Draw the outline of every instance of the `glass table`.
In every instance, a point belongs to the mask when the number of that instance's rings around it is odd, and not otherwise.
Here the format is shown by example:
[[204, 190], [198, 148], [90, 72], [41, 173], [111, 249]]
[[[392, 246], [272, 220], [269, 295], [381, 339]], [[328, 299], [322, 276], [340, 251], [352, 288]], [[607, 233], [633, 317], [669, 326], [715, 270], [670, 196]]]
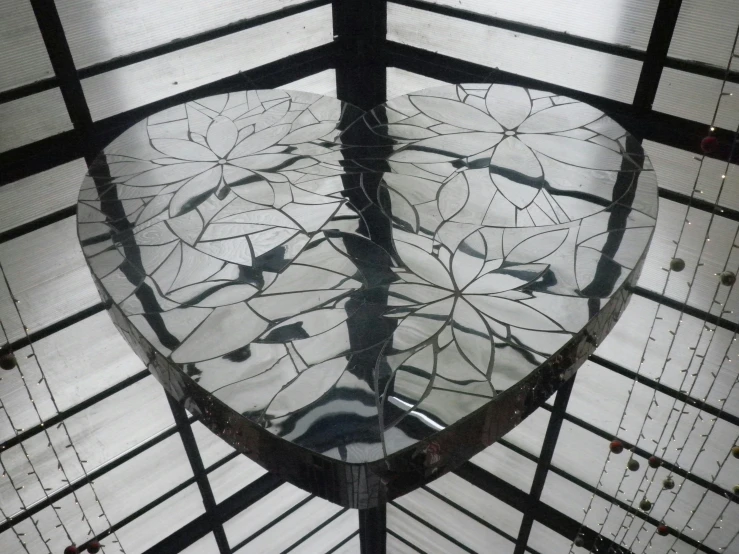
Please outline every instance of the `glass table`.
[[371, 518], [389, 500], [410, 491], [460, 465], [512, 429], [570, 378], [615, 324], [638, 277], [657, 219], [657, 186], [654, 171], [639, 142], [600, 110], [569, 98], [507, 85], [468, 84], [438, 87], [396, 98], [366, 114], [335, 99], [291, 90], [250, 90], [201, 99], [161, 111], [127, 130], [100, 153], [83, 184], [78, 203], [79, 239], [99, 291], [118, 329], [170, 395], [241, 452], [289, 482]]

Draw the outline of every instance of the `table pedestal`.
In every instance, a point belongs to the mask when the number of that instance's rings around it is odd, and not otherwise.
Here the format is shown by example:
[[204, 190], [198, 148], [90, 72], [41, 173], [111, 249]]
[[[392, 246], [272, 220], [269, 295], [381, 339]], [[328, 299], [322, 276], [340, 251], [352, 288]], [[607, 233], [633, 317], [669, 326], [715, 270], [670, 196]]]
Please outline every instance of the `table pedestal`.
[[382, 504], [374, 508], [364, 509], [359, 509], [359, 534], [360, 538], [361, 554], [385, 554], [386, 550], [386, 504]]

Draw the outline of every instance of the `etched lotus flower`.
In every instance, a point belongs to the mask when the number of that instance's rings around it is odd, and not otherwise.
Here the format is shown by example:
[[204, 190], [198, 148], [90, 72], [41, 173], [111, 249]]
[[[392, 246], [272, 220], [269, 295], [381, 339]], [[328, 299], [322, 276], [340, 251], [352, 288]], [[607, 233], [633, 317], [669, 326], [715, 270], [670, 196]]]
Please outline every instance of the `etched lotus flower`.
[[[473, 174], [467, 178], [480, 182], [484, 179], [491, 185], [489, 224], [523, 226], [561, 223], [588, 215], [608, 205], [617, 175], [624, 170], [639, 171], [639, 167], [623, 155], [622, 148], [617, 141], [623, 134], [600, 110], [572, 99], [505, 85], [468, 89], [461, 85], [456, 90], [457, 98], [421, 94], [404, 97], [395, 108], [407, 117], [396, 116], [394, 122], [382, 127], [382, 132], [401, 144], [388, 160], [393, 171], [434, 179], [437, 174], [448, 180], [460, 171]], [[592, 186], [593, 181], [603, 183], [602, 194], [581, 194], [583, 183]], [[423, 171], [403, 169], [400, 164], [413, 164]], [[448, 94], [450, 87], [446, 89], [436, 89]]]
[[[549, 270], [549, 264], [527, 259], [537, 250], [525, 247], [512, 250], [507, 256], [498, 257], [481, 231], [475, 231], [463, 240], [452, 255], [444, 246], [436, 247], [437, 256], [416, 245], [396, 240], [395, 245], [399, 256], [408, 271], [399, 272], [400, 281], [389, 286], [390, 317], [402, 318], [393, 336], [392, 348], [395, 352], [422, 348], [436, 340], [441, 348], [454, 339], [463, 358], [482, 375], [489, 379], [493, 366], [495, 341], [514, 341], [537, 352], [543, 345], [527, 345], [525, 336], [516, 336], [516, 329], [560, 334], [562, 343], [572, 334], [554, 319], [526, 303], [535, 297], [529, 289]], [[559, 241], [544, 246], [550, 251], [558, 247]]]

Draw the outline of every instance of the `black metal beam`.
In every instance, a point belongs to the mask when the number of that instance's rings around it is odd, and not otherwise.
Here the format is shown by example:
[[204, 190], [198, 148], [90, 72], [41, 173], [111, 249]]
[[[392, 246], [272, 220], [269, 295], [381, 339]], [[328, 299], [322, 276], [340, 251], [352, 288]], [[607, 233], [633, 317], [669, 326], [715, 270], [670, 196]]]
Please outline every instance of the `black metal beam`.
[[[655, 111], [641, 112], [630, 104], [519, 75], [415, 47], [387, 41], [385, 52], [387, 65], [450, 83], [475, 82], [499, 82], [549, 91], [571, 97], [597, 107], [610, 115], [635, 136], [701, 155], [700, 143], [706, 134], [706, 124]], [[730, 150], [735, 138], [735, 131], [716, 127], [714, 133], [721, 146], [715, 151], [705, 156], [720, 160], [739, 164], [739, 149]]]
[[711, 202], [704, 200], [700, 197], [700, 193], [695, 193], [691, 196], [687, 195], [660, 187], [659, 190], [659, 197], [668, 200], [708, 212], [733, 221], [739, 222], [739, 210], [723, 207], [716, 202]]
[[[196, 482], [200, 491], [206, 514], [213, 517], [216, 505], [215, 500], [195, 437], [185, 409], [179, 402], [170, 395], [166, 394], [169, 404]], [[212, 529], [220, 554], [230, 554], [230, 548], [223, 527], [222, 523], [213, 521]]]
[[82, 139], [92, 131], [92, 120], [63, 26], [54, 0], [30, 0], [51, 64], [53, 68], [68, 112], [74, 128]]
[[527, 546], [534, 520], [537, 514], [535, 508], [541, 497], [557, 443], [576, 375], [576, 374], [558, 389], [543, 442], [541, 453], [528, 498], [528, 509], [524, 510], [524, 514], [513, 554], [523, 554]]
[[52, 89], [58, 86], [58, 81], [55, 76], [51, 76], [20, 86], [4, 91], [0, 91], [0, 104], [9, 102]]
[[636, 90], [633, 103], [636, 109], [645, 112], [651, 111], [656, 95], [672, 38], [680, 11], [682, 0], [660, 0], [656, 13], [645, 58]]

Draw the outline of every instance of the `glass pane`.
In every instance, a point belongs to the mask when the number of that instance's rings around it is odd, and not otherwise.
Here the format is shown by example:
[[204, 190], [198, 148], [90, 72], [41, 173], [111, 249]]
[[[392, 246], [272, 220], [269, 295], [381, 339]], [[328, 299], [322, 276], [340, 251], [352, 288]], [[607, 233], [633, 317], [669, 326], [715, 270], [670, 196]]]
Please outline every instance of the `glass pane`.
[[521, 2], [492, 2], [488, 0], [429, 0], [433, 3], [446, 5], [474, 12], [545, 28], [606, 42], [634, 47], [642, 50], [646, 49], [659, 0], [602, 0], [595, 2], [588, 0], [562, 0], [557, 2], [555, 10], [549, 0], [529, 0]]
[[[715, 202], [720, 193], [719, 205], [725, 207], [733, 209], [739, 209], [739, 166], [720, 160], [704, 156], [702, 164], [696, 154], [661, 144], [645, 140], [643, 144], [647, 153], [655, 168], [661, 188], [672, 190], [690, 196], [695, 189], [699, 199], [709, 202]], [[722, 175], [727, 175], [722, 187]]]
[[[664, 68], [653, 107], [657, 111], [711, 125], [717, 104], [719, 106], [714, 125], [734, 131], [739, 125], [739, 83], [727, 82], [722, 89], [722, 81], [669, 68]], [[722, 91], [728, 94], [721, 95]]]
[[240, 455], [210, 473], [208, 477], [215, 499], [216, 503], [220, 503], [237, 492], [267, 472], [263, 468], [243, 455]]
[[192, 425], [193, 432], [203, 464], [206, 469], [213, 464], [222, 459], [235, 450], [224, 440], [212, 432], [200, 422], [196, 421]]
[[53, 76], [53, 72], [30, 2], [26, 0], [0, 0], [0, 50], [2, 54], [0, 58], [0, 91], [6, 90]]
[[732, 47], [739, 22], [739, 11], [735, 0], [683, 0], [678, 20], [669, 50], [670, 56], [688, 60], [693, 60], [723, 67], [727, 66], [730, 60]]
[[221, 554], [213, 534], [214, 533], [210, 533], [205, 536], [188, 547], [182, 550], [180, 554]]
[[[653, 390], [588, 361], [578, 374], [568, 408], [568, 412], [631, 444], [635, 444], [644, 450], [688, 470], [706, 480], [712, 480], [729, 491], [739, 479], [739, 467], [729, 462], [727, 472], [718, 472], [729, 455], [729, 450], [739, 436], [739, 428], [721, 419], [715, 421], [707, 414], [700, 414], [699, 410], [660, 393], [653, 394]], [[600, 438], [570, 422], [564, 423], [554, 456], [555, 465], [570, 472], [593, 485], [599, 481], [597, 477], [609, 453], [607, 440]], [[610, 463], [616, 467], [602, 480], [607, 484], [610, 479], [621, 479], [629, 454], [612, 455]], [[642, 467], [635, 475], [642, 476], [646, 468], [645, 460], [639, 460]], [[635, 488], [637, 479], [627, 479]], [[629, 399], [629, 390], [633, 384], [633, 391]], [[617, 489], [614, 484], [611, 493], [615, 493]]]
[[536, 464], [530, 460], [513, 451], [500, 443], [495, 443], [471, 459], [470, 461], [490, 473], [497, 476], [515, 486], [525, 492], [529, 492], [536, 469]]
[[540, 453], [550, 416], [548, 411], [540, 408], [534, 412], [505, 436], [505, 440], [514, 445], [536, 456]]
[[[0, 244], [0, 262], [13, 294], [19, 302], [17, 306], [24, 325], [33, 333], [101, 301], [82, 253], [77, 236], [75, 218], [73, 216]], [[22, 329], [18, 327], [7, 329], [12, 341], [25, 336]], [[16, 308], [12, 305], [3, 307], [6, 312]]]
[[[633, 99], [641, 68], [641, 62], [504, 30], [407, 7], [388, 3], [388, 39], [424, 49], [532, 78], [630, 103]], [[522, 53], [535, 52], [537, 55], [522, 55]], [[452, 42], [449, 36], [456, 37]]]
[[387, 98], [390, 99], [416, 91], [446, 84], [445, 82], [420, 75], [397, 68], [389, 67], [386, 74], [387, 84]]
[[466, 552], [455, 544], [437, 533], [413, 517], [393, 505], [387, 506], [387, 524], [388, 528], [406, 540], [419, 548], [423, 552], [433, 553], [436, 552], [442, 552], [446, 554], [463, 554]]
[[10, 150], [59, 133], [73, 128], [67, 112], [65, 104], [58, 88], [54, 88], [46, 91], [8, 102], [0, 104], [0, 119], [4, 128], [0, 134], [0, 152]]
[[82, 80], [82, 85], [94, 120], [99, 120], [212, 82], [276, 60], [333, 41], [331, 6], [324, 6], [315, 9], [151, 59]]
[[201, 496], [196, 484], [193, 484], [122, 528], [117, 533], [121, 546], [126, 553], [139, 553], [145, 551], [205, 512]]
[[229, 520], [224, 523], [224, 529], [230, 545], [233, 547], [252, 535], [270, 523], [276, 518], [309, 496], [308, 493], [289, 484], [284, 484], [277, 489]]
[[[307, 534], [341, 510], [341, 507], [319, 498], [314, 498], [306, 504], [280, 521], [252, 540], [248, 542], [246, 546], [236, 551], [243, 554], [276, 552], [283, 552], [299, 541]], [[336, 543], [340, 541], [342, 537], [337, 537]]]
[[116, 458], [126, 451], [173, 425], [172, 416], [160, 385], [151, 376], [143, 380], [67, 419], [64, 426], [54, 426], [3, 452], [2, 463], [10, 479], [0, 479], [0, 505], [7, 516], [16, 513], [23, 504], [28, 505], [44, 498], [53, 491], [66, 487], [68, 483], [84, 477], [80, 459], [84, 464], [85, 471], [89, 472]]
[[[553, 554], [571, 554], [571, 548], [574, 544], [570, 540], [553, 530], [539, 522], [535, 521], [532, 526], [528, 542], [528, 546], [542, 553]], [[572, 550], [576, 554], [580, 554], [586, 550], [575, 547]]]
[[660, 383], [676, 390], [689, 391], [690, 396], [701, 401], [705, 398], [707, 403], [732, 414], [739, 415], [739, 394], [727, 394], [739, 375], [739, 345], [733, 340], [734, 334], [719, 327], [709, 333], [702, 320], [658, 304], [634, 294], [619, 322], [597, 350], [597, 354], [620, 365], [651, 379], [659, 379]]
[[[40, 423], [39, 415], [45, 420], [105, 390], [126, 378], [144, 370], [143, 364], [121, 337], [107, 314], [101, 312], [36, 342], [33, 350], [26, 346], [15, 353], [21, 371], [6, 372], [3, 376], [3, 383], [0, 398], [5, 409], [0, 416], [0, 441], [15, 435], [18, 428], [26, 429]], [[43, 376], [47, 384], [37, 384]], [[24, 382], [32, 386], [25, 387]]]
[[485, 492], [453, 473], [450, 473], [428, 484], [429, 488], [439, 493], [445, 498], [472, 513], [511, 536], [517, 536], [518, 534], [523, 514], [502, 501]]
[[179, 436], [175, 434], [97, 479], [94, 485], [95, 491], [111, 523], [115, 524], [163, 495], [193, 476], [192, 469]]
[[494, 552], [498, 554], [513, 554], [514, 544], [480, 523], [454, 508], [442, 500], [421, 488], [395, 500], [396, 503], [428, 523], [433, 527], [447, 534], [476, 552]]
[[82, 158], [2, 186], [0, 190], [0, 233], [4, 232], [75, 204], [83, 178], [88, 168]]
[[[661, 198], [659, 204], [660, 212], [649, 252], [638, 284], [657, 293], [662, 293], [667, 279], [665, 295], [681, 302], [686, 301], [694, 307], [716, 314], [723, 313], [723, 317], [732, 321], [739, 321], [739, 297], [735, 294], [729, 294], [732, 288], [721, 285], [717, 275], [726, 269], [739, 267], [739, 250], [732, 247], [737, 239], [738, 223], [699, 209], [692, 208]], [[685, 260], [686, 269], [679, 273], [666, 271], [673, 256]], [[684, 225], [684, 220], [691, 223]]]
[[301, 3], [306, 0], [251, 0], [245, 3], [234, 0], [210, 0], [205, 10], [201, 0], [158, 0], [154, 2], [135, 0], [124, 2], [113, 0], [57, 0], [57, 5], [68, 39], [76, 65], [80, 68], [121, 56], [229, 25], [239, 21]]
[[333, 69], [329, 69], [276, 88], [287, 90], [292, 90], [309, 92], [326, 96], [337, 97], [336, 84], [336, 71]]
[[328, 552], [336, 545], [353, 533], [358, 531], [359, 524], [357, 510], [348, 510], [339, 516], [330, 523], [290, 551], [293, 554], [315, 554], [321, 552]]

